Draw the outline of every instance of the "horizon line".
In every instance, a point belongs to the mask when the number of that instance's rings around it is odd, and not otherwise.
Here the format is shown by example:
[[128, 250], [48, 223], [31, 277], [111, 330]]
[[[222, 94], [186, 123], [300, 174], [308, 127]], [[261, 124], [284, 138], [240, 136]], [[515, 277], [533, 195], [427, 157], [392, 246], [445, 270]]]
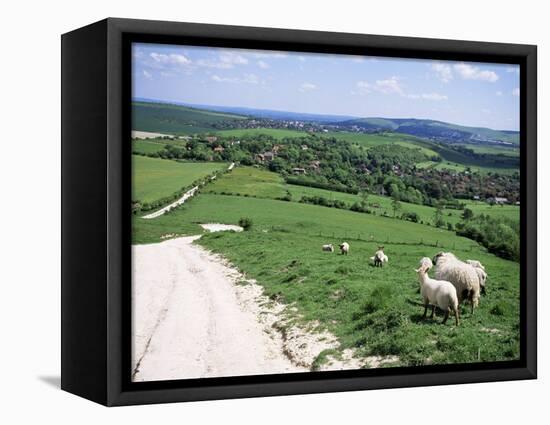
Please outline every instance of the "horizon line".
[[[194, 103], [172, 100], [166, 100], [138, 97], [132, 97], [132, 102], [143, 100], [153, 103], [173, 104], [179, 106], [187, 106], [196, 109], [200, 109], [196, 106], [209, 107], [240, 108], [245, 109], [263, 111], [269, 111], [283, 113], [324, 116], [343, 117], [354, 119], [362, 119], [371, 118], [392, 120], [392, 119], [415, 120], [426, 120], [472, 128], [480, 128], [495, 131], [511, 132], [520, 133], [520, 130], [506, 129], [500, 129], [484, 126], [465, 124], [460, 124], [456, 122], [443, 121], [429, 118], [401, 117], [368, 116], [360, 116], [340, 114], [330, 113], [322, 113], [302, 112], [286, 110], [240, 106], [215, 105], [198, 103]], [[213, 111], [217, 113], [221, 111]]]

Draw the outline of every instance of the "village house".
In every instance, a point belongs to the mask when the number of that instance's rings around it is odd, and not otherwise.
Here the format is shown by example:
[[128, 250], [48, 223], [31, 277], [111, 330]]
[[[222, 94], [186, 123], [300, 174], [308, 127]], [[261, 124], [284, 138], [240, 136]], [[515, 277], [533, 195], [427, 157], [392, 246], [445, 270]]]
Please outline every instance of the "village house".
[[488, 202], [491, 203], [493, 203], [499, 205], [507, 204], [509, 202], [507, 198], [503, 197], [490, 197], [492, 198], [488, 198]]
[[301, 149], [303, 150], [307, 150], [309, 149], [308, 145], [304, 144], [305, 145], [301, 145]]
[[208, 143], [213, 143], [217, 141], [219, 139], [215, 136], [206, 136], [205, 139]]
[[270, 151], [266, 151], [268, 152], [264, 152], [263, 155], [265, 161], [272, 161], [275, 157], [276, 156], [274, 152]]
[[213, 149], [215, 151], [213, 152], [218, 152], [220, 153], [224, 151], [224, 150], [223, 146], [219, 145], [217, 146]]
[[306, 174], [306, 170], [304, 168], [294, 167], [296, 168], [292, 168], [292, 173], [294, 174], [301, 175]]
[[320, 167], [320, 162], [319, 160], [315, 160], [310, 162], [309, 167], [314, 170], [318, 170]]

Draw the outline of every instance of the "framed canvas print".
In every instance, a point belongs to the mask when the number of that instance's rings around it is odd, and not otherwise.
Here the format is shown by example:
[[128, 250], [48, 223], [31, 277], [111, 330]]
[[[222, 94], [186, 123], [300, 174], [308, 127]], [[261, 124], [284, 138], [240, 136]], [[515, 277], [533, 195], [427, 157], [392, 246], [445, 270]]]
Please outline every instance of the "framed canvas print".
[[62, 36], [62, 389], [107, 405], [119, 405], [536, 378], [536, 46], [116, 19], [107, 19]]

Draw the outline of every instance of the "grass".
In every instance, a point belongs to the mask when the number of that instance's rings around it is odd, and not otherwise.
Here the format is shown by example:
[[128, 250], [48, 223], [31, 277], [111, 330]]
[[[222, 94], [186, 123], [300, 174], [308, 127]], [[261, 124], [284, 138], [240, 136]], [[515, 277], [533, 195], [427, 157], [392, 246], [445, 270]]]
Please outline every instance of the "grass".
[[[214, 183], [207, 186], [203, 191], [208, 193], [229, 194], [236, 194], [244, 196], [253, 196], [263, 198], [280, 198], [290, 193], [293, 201], [297, 202], [303, 197], [321, 196], [331, 200], [340, 200], [350, 205], [362, 200], [361, 196], [352, 194], [296, 185], [288, 184], [276, 173], [270, 172], [264, 169], [249, 167], [240, 167], [223, 176]], [[477, 215], [481, 213], [496, 217], [504, 216], [519, 221], [519, 207], [511, 205], [493, 206], [483, 202], [469, 201], [461, 201]], [[420, 220], [426, 223], [433, 223], [434, 219], [435, 208], [427, 206], [401, 202], [401, 208], [398, 212], [398, 216], [408, 211], [418, 214]], [[384, 215], [393, 216], [392, 201], [390, 197], [369, 194], [367, 201], [371, 209], [378, 215]], [[455, 224], [461, 220], [462, 211], [453, 209], [443, 209], [443, 221]]]
[[435, 150], [429, 148], [426, 143], [419, 143], [423, 140], [414, 137], [395, 133], [373, 134], [346, 132], [329, 132], [322, 134], [322, 137], [333, 137], [339, 140], [343, 140], [363, 146], [367, 148], [387, 144], [395, 144], [419, 151], [428, 156], [440, 156]]
[[[317, 321], [320, 329], [328, 330], [338, 337], [342, 348], [354, 348], [359, 356], [378, 355], [394, 355], [398, 357], [397, 365], [442, 364], [516, 359], [519, 354], [519, 265], [493, 256], [471, 241], [444, 230], [383, 217], [298, 203], [238, 196], [228, 196], [202, 193], [184, 206], [154, 220], [134, 219], [135, 243], [158, 242], [164, 233], [197, 234], [202, 233], [196, 223], [215, 222], [234, 224], [244, 215], [254, 221], [253, 231], [239, 233], [227, 232], [206, 234], [197, 242], [209, 249], [222, 254], [249, 277], [257, 280], [264, 288], [267, 296], [296, 308], [295, 321], [303, 323]], [[466, 307], [463, 311], [461, 326], [457, 328], [449, 322], [445, 327], [436, 321], [420, 319], [422, 311], [416, 275], [413, 270], [422, 256], [432, 256], [440, 250], [451, 250], [460, 257], [478, 259], [485, 265], [489, 275], [488, 294], [482, 298], [479, 308], [472, 317]], [[390, 263], [381, 269], [369, 265], [368, 259], [380, 243], [384, 243]], [[351, 245], [350, 256], [321, 252], [320, 246], [325, 243], [336, 244], [346, 239]]]
[[467, 144], [462, 146], [472, 150], [476, 153], [481, 154], [491, 154], [502, 155], [507, 156], [518, 157], [520, 153], [518, 146], [511, 147], [499, 146], [476, 145], [474, 144]]
[[245, 117], [239, 115], [222, 113], [177, 105], [161, 103], [139, 102], [132, 102], [132, 121], [134, 130], [181, 135], [202, 133], [213, 131], [212, 125], [219, 122], [244, 119]]
[[160, 140], [158, 142], [142, 140], [140, 139], [136, 139], [132, 141], [132, 152], [135, 153], [144, 154], [155, 153], [163, 150], [166, 145], [169, 141], [164, 140]]
[[246, 136], [267, 135], [279, 140], [286, 138], [307, 137], [310, 133], [293, 130], [283, 129], [261, 128], [256, 129], [240, 129], [224, 130], [216, 132], [221, 136], [230, 137], [235, 137], [237, 138]]
[[209, 162], [205, 163], [197, 163], [191, 162], [185, 163], [168, 160], [133, 155], [132, 160], [133, 185], [132, 190], [132, 199], [144, 202], [152, 202], [171, 195], [197, 180], [225, 167], [225, 164]]
[[202, 190], [207, 193], [214, 193], [239, 194], [245, 196], [255, 196], [265, 198], [274, 198], [283, 197], [286, 193], [283, 186], [284, 181], [278, 174], [258, 168], [250, 167], [240, 167], [233, 170], [232, 172], [225, 175]]

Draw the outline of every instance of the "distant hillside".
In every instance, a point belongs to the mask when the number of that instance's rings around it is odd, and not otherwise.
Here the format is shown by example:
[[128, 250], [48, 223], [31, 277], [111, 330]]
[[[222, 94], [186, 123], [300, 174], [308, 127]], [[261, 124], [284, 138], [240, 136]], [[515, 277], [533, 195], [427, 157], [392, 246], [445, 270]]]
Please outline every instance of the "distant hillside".
[[[293, 120], [314, 122], [321, 123], [338, 122], [348, 120], [357, 119], [357, 116], [329, 114], [318, 114], [276, 110], [244, 107], [196, 104], [183, 102], [174, 102], [171, 104], [203, 110], [221, 112], [256, 118], [261, 118], [277, 120]], [[166, 102], [145, 98], [134, 98], [135, 102], [149, 103], [166, 104]]]
[[412, 135], [424, 138], [434, 139], [452, 142], [461, 142], [488, 143], [519, 144], [519, 132], [509, 131], [494, 130], [487, 128], [462, 126], [434, 120], [416, 119], [365, 118], [356, 119], [338, 122], [333, 123], [341, 126], [350, 128], [357, 127], [362, 129], [376, 131], [387, 130]]
[[173, 134], [192, 134], [212, 131], [218, 126], [225, 122], [246, 119], [242, 115], [223, 113], [178, 105], [163, 103], [141, 102], [132, 102], [132, 130]]

